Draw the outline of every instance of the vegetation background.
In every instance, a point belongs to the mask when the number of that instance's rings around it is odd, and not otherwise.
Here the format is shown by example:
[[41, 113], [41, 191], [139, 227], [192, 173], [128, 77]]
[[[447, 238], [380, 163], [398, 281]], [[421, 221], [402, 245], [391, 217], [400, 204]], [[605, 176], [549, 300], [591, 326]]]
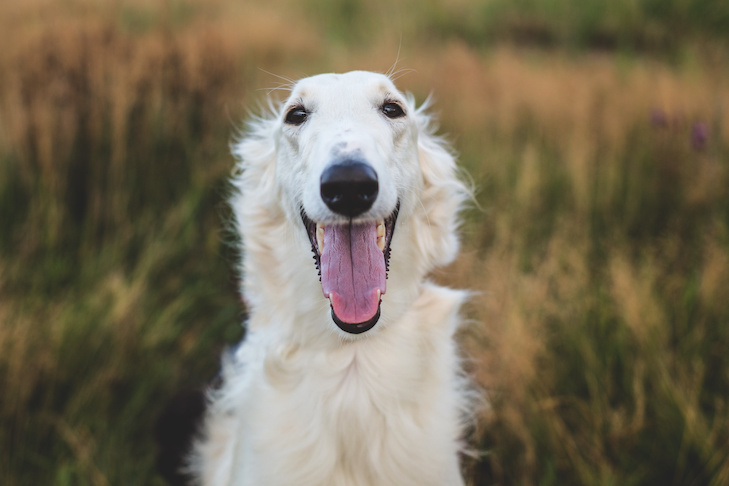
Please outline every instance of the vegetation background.
[[398, 2], [379, 0], [155, 0], [6, 0], [0, 3], [0, 336], [0, 477], [3, 485], [163, 485], [154, 470], [153, 424], [167, 400], [178, 390], [197, 386], [215, 375], [219, 351], [240, 338], [245, 310], [237, 296], [233, 236], [226, 232], [226, 178], [234, 165], [227, 149], [248, 111], [292, 77], [357, 68], [386, 71], [399, 59], [398, 83], [422, 100], [432, 91], [444, 133], [449, 133], [478, 192], [464, 224], [464, 250], [458, 262], [434, 276], [442, 282], [480, 290], [467, 311], [473, 322], [461, 335], [475, 379], [486, 391], [491, 405], [481, 412], [474, 439], [484, 455], [466, 464], [472, 485], [729, 485], [729, 2], [722, 0], [405, 0]]

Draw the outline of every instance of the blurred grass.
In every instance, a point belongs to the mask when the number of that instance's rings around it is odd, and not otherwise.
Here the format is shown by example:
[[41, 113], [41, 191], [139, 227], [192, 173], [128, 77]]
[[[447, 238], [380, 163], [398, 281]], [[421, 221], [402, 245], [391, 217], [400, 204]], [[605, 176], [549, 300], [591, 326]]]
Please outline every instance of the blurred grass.
[[460, 9], [453, 9], [437, 1], [430, 2], [441, 8], [429, 18], [436, 30], [448, 36], [458, 36], [478, 45], [503, 38], [521, 44], [532, 44], [578, 48], [633, 50], [667, 54], [674, 54], [693, 42], [703, 42], [711, 39], [726, 42], [729, 31], [729, 6], [721, 0], [641, 0], [627, 1], [584, 0], [577, 4], [568, 0], [491, 0], [484, 2], [461, 2]]
[[476, 438], [487, 455], [469, 465], [473, 484], [629, 484], [721, 485], [729, 483], [729, 165], [727, 10], [722, 1], [614, 2], [511, 1], [402, 2], [316, 0], [305, 5], [291, 0], [239, 3], [219, 1], [113, 2], [31, 0], [0, 5], [0, 144], [0, 457], [3, 484], [162, 484], [153, 472], [152, 424], [167, 398], [180, 388], [202, 383], [215, 373], [220, 349], [240, 338], [244, 310], [237, 297], [232, 236], [226, 232], [225, 179], [232, 166], [227, 146], [240, 118], [281, 81], [260, 69], [289, 77], [359, 68], [387, 71], [399, 53], [404, 73], [399, 83], [422, 99], [433, 90], [444, 131], [449, 133], [477, 187], [479, 208], [466, 213], [464, 253], [456, 264], [437, 273], [438, 280], [482, 291], [467, 310], [475, 322], [462, 336], [477, 382], [487, 390], [491, 406], [481, 414]]

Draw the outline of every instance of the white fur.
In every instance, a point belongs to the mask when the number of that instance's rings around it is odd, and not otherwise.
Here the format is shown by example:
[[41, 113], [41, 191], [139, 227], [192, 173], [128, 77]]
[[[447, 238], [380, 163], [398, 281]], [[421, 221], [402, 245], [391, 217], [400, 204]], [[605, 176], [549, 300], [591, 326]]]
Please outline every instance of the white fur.
[[[249, 311], [246, 340], [223, 363], [223, 386], [212, 393], [204, 430], [190, 464], [200, 484], [207, 486], [375, 485], [420, 486], [462, 485], [458, 454], [469, 405], [468, 392], [453, 337], [460, 323], [458, 312], [466, 293], [441, 287], [427, 281], [427, 272], [454, 259], [458, 248], [457, 213], [468, 193], [456, 176], [455, 160], [445, 144], [434, 135], [430, 117], [408, 96], [402, 95], [385, 75], [355, 71], [342, 75], [328, 74], [303, 79], [294, 86], [287, 102], [268, 118], [256, 119], [233, 151], [239, 160], [233, 209], [242, 240], [243, 295]], [[391, 247], [390, 269], [379, 321], [372, 330], [355, 336], [341, 331], [333, 322], [328, 301], [323, 295], [300, 211], [302, 206], [312, 220], [333, 224], [344, 220], [328, 209], [319, 196], [319, 178], [335, 153], [360, 153], [377, 172], [380, 190], [376, 203], [357, 220], [384, 219], [400, 200], [400, 210]], [[301, 127], [283, 123], [288, 109], [301, 102], [312, 113]], [[397, 101], [407, 113], [402, 118], [390, 119], [380, 110], [384, 101]]]

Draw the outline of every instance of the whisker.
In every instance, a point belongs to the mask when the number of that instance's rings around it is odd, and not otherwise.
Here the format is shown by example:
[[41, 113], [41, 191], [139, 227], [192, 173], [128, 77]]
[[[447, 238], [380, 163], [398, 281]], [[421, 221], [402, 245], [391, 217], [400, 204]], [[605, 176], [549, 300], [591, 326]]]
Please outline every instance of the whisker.
[[296, 84], [296, 80], [280, 75], [271, 72], [259, 67], [258, 69], [263, 72], [269, 75], [279, 79], [285, 82], [285, 83], [280, 86], [287, 86], [291, 88], [292, 87]]

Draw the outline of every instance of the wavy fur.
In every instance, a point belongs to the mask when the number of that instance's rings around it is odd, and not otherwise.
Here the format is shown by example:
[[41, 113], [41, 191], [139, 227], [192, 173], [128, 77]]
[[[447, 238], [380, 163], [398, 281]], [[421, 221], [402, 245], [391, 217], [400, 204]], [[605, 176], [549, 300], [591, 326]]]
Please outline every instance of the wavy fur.
[[[254, 119], [233, 149], [239, 164], [233, 182], [237, 192], [232, 201], [236, 228], [242, 236], [242, 292], [249, 311], [246, 340], [223, 360], [223, 386], [211, 394], [204, 430], [191, 460], [191, 469], [202, 486], [339, 485], [343, 486], [392, 485], [463, 485], [459, 463], [463, 432], [471, 403], [467, 381], [463, 376], [453, 335], [460, 324], [459, 308], [467, 293], [434, 285], [426, 277], [434, 267], [452, 262], [458, 250], [458, 212], [469, 193], [456, 174], [455, 158], [445, 142], [436, 136], [433, 122], [424, 107], [416, 108], [413, 97], [400, 94], [385, 75], [355, 71], [342, 75], [321, 75], [296, 83], [287, 102], [268, 116]], [[307, 234], [300, 215], [302, 208], [320, 218], [335, 218], [316, 200], [317, 182], [330, 146], [342, 138], [373, 162], [382, 188], [377, 203], [363, 218], [382, 217], [397, 197], [401, 207], [391, 247], [392, 256], [380, 320], [373, 329], [360, 335], [347, 335], [333, 324], [328, 300], [322, 296]], [[312, 108], [311, 127], [293, 128], [284, 122], [287, 108], [298, 102]], [[404, 119], [388, 120], [376, 108], [386, 99], [395, 99], [405, 110]]]

